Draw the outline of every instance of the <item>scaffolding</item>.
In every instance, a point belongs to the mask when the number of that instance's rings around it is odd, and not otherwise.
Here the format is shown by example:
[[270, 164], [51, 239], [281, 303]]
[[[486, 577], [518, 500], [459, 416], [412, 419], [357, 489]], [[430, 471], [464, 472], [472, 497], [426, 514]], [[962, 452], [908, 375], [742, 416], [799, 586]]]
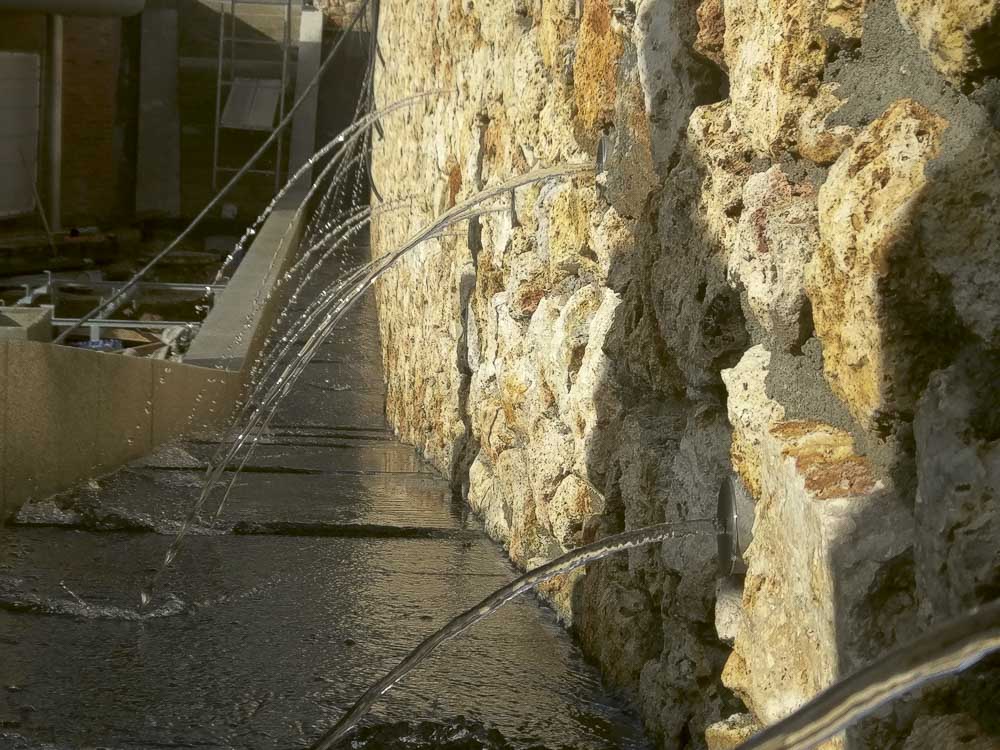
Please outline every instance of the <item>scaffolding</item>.
[[[272, 133], [285, 116], [286, 95], [289, 84], [289, 60], [292, 43], [292, 0], [220, 0], [220, 11], [213, 154], [212, 188], [218, 190], [218, 178], [221, 173], [236, 173], [241, 168], [222, 165], [220, 153], [223, 130], [236, 130]], [[241, 6], [268, 6], [282, 13], [280, 42], [263, 34], [258, 37], [240, 36], [238, 32], [238, 11]], [[281, 79], [253, 77], [238, 75], [237, 62], [252, 63], [262, 61], [259, 57], [239, 57], [243, 49], [275, 47], [281, 50]], [[276, 192], [281, 185], [284, 134], [280, 134], [275, 140], [274, 169], [260, 168], [247, 170], [248, 174], [273, 175]]]

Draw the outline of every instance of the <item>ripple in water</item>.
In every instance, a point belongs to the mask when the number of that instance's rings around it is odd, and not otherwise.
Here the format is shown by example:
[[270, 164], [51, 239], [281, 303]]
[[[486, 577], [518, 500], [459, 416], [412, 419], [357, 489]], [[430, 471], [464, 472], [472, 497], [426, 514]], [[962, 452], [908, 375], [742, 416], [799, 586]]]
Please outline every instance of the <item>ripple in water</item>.
[[450, 721], [407, 721], [369, 726], [361, 729], [343, 745], [352, 750], [548, 750], [544, 745], [513, 745], [497, 730], [460, 716]]

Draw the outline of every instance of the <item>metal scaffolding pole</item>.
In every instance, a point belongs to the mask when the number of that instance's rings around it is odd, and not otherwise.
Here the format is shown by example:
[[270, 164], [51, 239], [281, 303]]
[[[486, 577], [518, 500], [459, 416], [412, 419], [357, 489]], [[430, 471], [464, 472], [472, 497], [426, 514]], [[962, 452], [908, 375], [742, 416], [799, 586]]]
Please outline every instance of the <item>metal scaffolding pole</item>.
[[63, 70], [63, 16], [51, 13], [47, 18], [47, 66], [46, 106], [48, 117], [48, 215], [52, 232], [61, 230], [62, 116]]

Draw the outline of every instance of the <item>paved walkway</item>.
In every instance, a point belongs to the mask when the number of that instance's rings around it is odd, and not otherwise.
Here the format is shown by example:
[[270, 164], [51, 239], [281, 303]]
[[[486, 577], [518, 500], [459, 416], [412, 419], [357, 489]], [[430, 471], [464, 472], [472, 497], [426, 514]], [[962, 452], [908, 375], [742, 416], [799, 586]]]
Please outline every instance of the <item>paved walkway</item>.
[[[281, 411], [237, 486], [222, 519], [227, 533], [192, 535], [161, 584], [149, 619], [137, 621], [134, 609], [142, 583], [159, 562], [200, 484], [200, 466], [215, 446], [195, 439], [160, 451], [106, 479], [81, 487], [53, 510], [51, 504], [25, 508], [20, 526], [0, 530], [0, 748], [81, 747], [136, 748], [189, 747], [284, 748], [304, 746], [337, 718], [363, 690], [425, 636], [515, 575], [503, 554], [452, 502], [447, 484], [386, 429], [375, 309], [369, 300], [321, 351]], [[517, 601], [444, 648], [380, 704], [376, 721], [468, 718], [494, 726], [519, 746], [594, 748], [638, 746], [634, 724], [619, 711], [549, 611], [530, 598]]]

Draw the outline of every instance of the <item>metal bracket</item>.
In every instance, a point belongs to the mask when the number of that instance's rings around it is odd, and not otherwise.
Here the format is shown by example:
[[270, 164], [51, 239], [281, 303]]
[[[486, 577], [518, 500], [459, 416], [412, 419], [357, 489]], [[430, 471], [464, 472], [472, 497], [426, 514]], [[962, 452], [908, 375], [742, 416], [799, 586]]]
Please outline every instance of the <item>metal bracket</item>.
[[734, 474], [724, 479], [718, 494], [717, 531], [717, 540], [719, 573], [723, 576], [746, 574], [747, 569], [744, 555], [753, 537], [754, 507], [753, 498], [738, 476]]

